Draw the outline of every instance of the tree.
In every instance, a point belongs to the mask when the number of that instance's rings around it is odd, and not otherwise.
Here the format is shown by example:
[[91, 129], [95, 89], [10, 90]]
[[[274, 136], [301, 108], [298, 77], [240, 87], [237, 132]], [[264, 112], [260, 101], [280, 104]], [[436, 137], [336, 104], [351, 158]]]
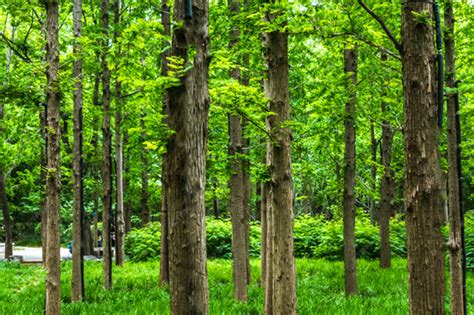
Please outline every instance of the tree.
[[405, 118], [404, 127], [405, 180], [404, 193], [406, 210], [409, 281], [410, 314], [444, 314], [444, 241], [441, 229], [443, 222], [443, 203], [441, 174], [438, 149], [440, 130], [438, 123], [437, 87], [436, 68], [436, 53], [434, 45], [434, 33], [432, 23], [433, 17], [433, 5], [428, 2], [406, 2], [403, 7], [402, 20], [402, 56]]
[[[161, 220], [160, 264], [160, 284], [169, 284], [169, 221], [168, 217], [169, 201], [169, 165], [168, 142], [167, 147], [162, 159], [162, 195]], [[171, 34], [170, 8], [168, 5], [167, 0], [162, 0], [161, 5], [161, 20], [164, 31], [164, 35], [169, 37]], [[168, 126], [169, 106], [169, 100], [166, 88], [163, 93], [162, 105], [164, 116], [164, 123]], [[168, 76], [168, 64], [169, 50], [162, 53], [162, 76]]]
[[112, 244], [111, 240], [112, 206], [112, 189], [111, 172], [112, 168], [111, 161], [111, 154], [110, 105], [110, 72], [107, 59], [108, 53], [108, 44], [109, 34], [108, 30], [109, 24], [109, 0], [102, 0], [101, 9], [102, 16], [101, 20], [102, 24], [102, 52], [101, 56], [102, 60], [102, 83], [103, 87], [102, 104], [103, 117], [102, 126], [103, 141], [102, 146], [103, 158], [102, 171], [102, 195], [103, 217], [103, 243], [104, 279], [104, 288], [109, 289], [112, 287]]
[[[270, 179], [271, 190], [268, 201], [271, 205], [271, 210], [267, 209], [267, 233], [270, 237], [271, 244], [267, 244], [267, 256], [268, 262], [266, 272], [267, 279], [266, 286], [271, 287], [271, 295], [265, 297], [265, 314], [296, 314], [297, 303], [296, 298], [296, 274], [293, 247], [293, 200], [291, 162], [291, 132], [288, 124], [290, 120], [290, 110], [288, 80], [289, 69], [288, 58], [288, 35], [284, 29], [286, 22], [277, 22], [282, 16], [282, 8], [265, 12], [265, 20], [269, 23], [274, 23], [277, 28], [264, 33], [264, 43], [267, 68], [267, 87], [269, 103], [269, 110], [272, 114], [267, 118], [271, 136], [269, 162]], [[279, 6], [280, 2], [271, 2], [271, 3]]]
[[45, 314], [60, 314], [61, 295], [60, 294], [60, 105], [59, 82], [58, 72], [59, 70], [59, 58], [58, 41], [59, 29], [58, 25], [59, 7], [58, 1], [48, 0], [45, 4], [47, 15], [46, 25], [47, 35], [47, 50], [46, 54], [47, 70], [47, 86], [46, 90], [47, 94], [46, 98], [47, 110], [47, 125], [46, 129], [48, 146], [47, 157], [46, 194], [47, 226], [46, 271], [47, 269], [46, 284], [46, 293]]
[[[388, 120], [386, 118], [388, 110], [388, 104], [384, 101], [384, 97], [386, 97], [388, 82], [385, 82], [386, 79], [384, 75], [384, 81], [382, 84], [382, 114], [384, 117], [382, 121], [381, 163], [384, 171], [380, 190], [381, 199], [380, 204], [379, 224], [380, 228], [380, 240], [381, 244], [380, 249], [380, 264], [381, 268], [391, 268], [390, 229], [390, 218], [392, 210], [393, 191], [394, 181], [391, 166], [392, 152], [393, 132]], [[381, 55], [382, 63], [387, 60], [388, 56], [382, 52]]]
[[73, 203], [73, 257], [72, 280], [72, 302], [81, 301], [84, 297], [84, 268], [83, 264], [84, 246], [84, 226], [83, 179], [83, 111], [82, 60], [82, 46], [80, 42], [82, 34], [82, 0], [75, 0], [73, 8], [74, 32], [74, 38], [75, 40], [73, 49], [75, 58], [73, 68], [74, 89], [73, 93], [74, 103], [73, 117], [74, 123], [73, 168], [73, 180], [74, 198]]
[[355, 190], [356, 164], [356, 141], [355, 118], [357, 74], [357, 65], [358, 57], [356, 44], [346, 41], [344, 52], [344, 71], [348, 76], [348, 88], [350, 95], [345, 107], [345, 117], [344, 121], [345, 129], [345, 143], [344, 166], [344, 192], [343, 196], [344, 222], [344, 263], [345, 289], [346, 297], [357, 293], [356, 251], [355, 244], [355, 228], [356, 206]]
[[[0, 165], [0, 198], [3, 216], [3, 222], [5, 233], [5, 243], [4, 258], [7, 259], [13, 255], [13, 250], [12, 229], [8, 199], [6, 189], [6, 181], [4, 169], [4, 165]], [[0, 107], [0, 136], [3, 141], [4, 129], [4, 120], [5, 106], [4, 102], [1, 102]], [[6, 64], [6, 74], [9, 73], [13, 55], [14, 54], [11, 48], [6, 55], [7, 59]], [[6, 78], [2, 85], [2, 89], [5, 89], [6, 85]], [[12, 27], [12, 39], [14, 36], [15, 28]]]
[[149, 163], [148, 158], [148, 153], [144, 143], [146, 140], [147, 136], [145, 120], [146, 118], [146, 108], [144, 108], [141, 117], [140, 121], [140, 125], [142, 130], [141, 137], [142, 146], [141, 155], [141, 216], [141, 223], [143, 227], [150, 222], [150, 213], [148, 203], [148, 195], [149, 197], [148, 188], [149, 177], [148, 174], [148, 167]]
[[[241, 118], [238, 113], [232, 112], [228, 114], [229, 149], [229, 153], [231, 169], [230, 180], [230, 191], [229, 208], [231, 213], [232, 223], [232, 246], [233, 268], [234, 294], [235, 299], [243, 301], [247, 301], [248, 250], [248, 245], [246, 228], [248, 216], [243, 212], [248, 209], [245, 206], [246, 199], [245, 196], [244, 168], [242, 156], [243, 152], [243, 146]], [[230, 33], [230, 49], [235, 48], [239, 40], [240, 32], [238, 27], [234, 26]], [[239, 12], [239, 1], [229, 1], [229, 10], [235, 17]], [[230, 71], [231, 78], [237, 81], [240, 80], [240, 72], [238, 68], [235, 68]]]
[[459, 101], [456, 89], [457, 88], [456, 77], [455, 54], [454, 24], [455, 22], [453, 4], [453, 0], [446, 0], [444, 13], [445, 33], [444, 40], [446, 61], [447, 87], [453, 89], [454, 93], [448, 95], [447, 101], [448, 113], [447, 111], [448, 129], [448, 197], [450, 232], [448, 246], [450, 257], [450, 280], [451, 314], [465, 314], [465, 280], [463, 274], [463, 253], [464, 247], [462, 226], [463, 224], [463, 210], [461, 205], [462, 199], [461, 189], [462, 184], [461, 179], [461, 163]]
[[[117, 76], [115, 83], [115, 98], [116, 102], [115, 127], [115, 138], [116, 182], [116, 222], [115, 226], [116, 244], [116, 264], [119, 266], [123, 266], [125, 257], [124, 248], [125, 225], [124, 216], [124, 204], [123, 200], [124, 192], [123, 167], [123, 148], [121, 127], [123, 118], [122, 115], [123, 100], [122, 95], [122, 84]], [[114, 35], [114, 41], [118, 47], [117, 55], [120, 60], [121, 56], [121, 46], [118, 40], [121, 35], [121, 0], [114, 0], [114, 22], [115, 26]]]
[[206, 261], [205, 218], [204, 194], [209, 102], [208, 87], [208, 70], [210, 61], [208, 27], [208, 0], [195, 0], [183, 2], [174, 2], [174, 18], [178, 26], [174, 30], [172, 40], [171, 56], [182, 60], [184, 65], [194, 64], [190, 70], [184, 68], [179, 79], [180, 84], [169, 89], [170, 128], [176, 132], [169, 139], [169, 161], [170, 178], [169, 183], [170, 273], [170, 306], [172, 314], [208, 314], [208, 291]]

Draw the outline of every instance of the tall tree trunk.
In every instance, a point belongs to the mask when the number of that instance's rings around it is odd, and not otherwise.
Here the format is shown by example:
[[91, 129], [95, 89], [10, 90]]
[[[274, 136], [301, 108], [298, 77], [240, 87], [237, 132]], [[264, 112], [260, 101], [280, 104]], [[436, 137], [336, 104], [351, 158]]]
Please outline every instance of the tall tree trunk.
[[102, 30], [103, 34], [102, 51], [102, 66], [103, 100], [102, 104], [103, 116], [102, 128], [103, 138], [103, 143], [102, 186], [103, 224], [103, 246], [104, 276], [104, 288], [109, 290], [112, 286], [112, 244], [111, 240], [112, 206], [112, 178], [111, 174], [112, 168], [111, 161], [111, 137], [110, 122], [111, 118], [110, 111], [110, 72], [107, 59], [108, 53], [108, 42], [109, 34], [108, 30], [109, 24], [109, 0], [102, 0], [101, 8], [102, 12]]
[[[246, 237], [246, 223], [244, 211], [244, 181], [242, 157], [242, 128], [240, 115], [231, 112], [228, 117], [229, 147], [229, 153], [231, 166], [230, 183], [230, 192], [229, 209], [231, 213], [232, 229], [232, 245], [233, 267], [234, 298], [241, 301], [247, 301], [247, 259], [248, 255]], [[230, 32], [230, 43], [229, 48], [234, 50], [239, 41], [240, 32], [238, 26], [234, 25]], [[234, 17], [239, 13], [239, 2], [235, 0], [229, 0], [229, 10]], [[240, 70], [236, 68], [230, 71], [231, 78], [235, 80], [240, 80]]]
[[[270, 201], [271, 205], [269, 225], [267, 227], [267, 232], [271, 237], [271, 252], [270, 257], [271, 267], [267, 269], [267, 275], [271, 273], [272, 297], [266, 300], [265, 313], [270, 314], [268, 304], [271, 303], [271, 313], [278, 314], [296, 314], [297, 307], [296, 296], [296, 273], [293, 242], [293, 197], [291, 163], [291, 132], [289, 127], [285, 125], [290, 121], [290, 114], [291, 110], [289, 100], [288, 75], [289, 71], [288, 56], [288, 34], [281, 30], [287, 23], [280, 23], [280, 29], [264, 34], [266, 59], [268, 70], [268, 83], [269, 111], [276, 114], [268, 117], [268, 122], [272, 138], [270, 144], [270, 168], [271, 186]], [[270, 23], [281, 17], [282, 12], [266, 12], [266, 20]]]
[[3, 223], [5, 231], [5, 243], [4, 258], [7, 259], [13, 255], [13, 251], [12, 230], [11, 221], [6, 191], [6, 183], [4, 174], [3, 167], [0, 166], [0, 197], [3, 216]]
[[143, 227], [150, 222], [150, 214], [148, 204], [148, 153], [146, 148], [144, 147], [143, 142], [145, 141], [147, 133], [146, 132], [146, 126], [145, 122], [146, 114], [146, 110], [144, 109], [140, 120], [142, 132], [141, 135], [142, 148], [141, 151], [141, 164], [142, 162], [141, 171], [141, 185], [142, 183], [141, 190], [141, 223]]
[[[370, 131], [371, 135], [371, 176], [373, 193], [375, 193], [377, 186], [377, 140], [375, 134], [375, 122], [372, 122]], [[378, 216], [377, 212], [375, 198], [370, 196], [370, 218], [373, 225], [377, 222], [377, 216]]]
[[[262, 212], [264, 216], [264, 221], [262, 221], [262, 256], [264, 257], [262, 265], [262, 272], [264, 287], [264, 314], [273, 314], [273, 305], [272, 301], [273, 293], [273, 277], [274, 273], [273, 268], [272, 249], [273, 243], [272, 239], [273, 235], [273, 228], [272, 221], [273, 213], [272, 190], [272, 186], [270, 181], [264, 182], [263, 191], [263, 198], [264, 202]], [[269, 172], [270, 170], [271, 156], [272, 155], [270, 138], [267, 144], [266, 162]], [[265, 93], [268, 97], [268, 88]], [[265, 85], [267, 88], [268, 84]]]
[[246, 278], [246, 284], [249, 285], [250, 283], [251, 273], [249, 256], [250, 228], [250, 206], [251, 192], [250, 165], [248, 158], [249, 154], [248, 149], [250, 146], [250, 139], [245, 136], [245, 132], [247, 124], [247, 122], [244, 118], [241, 125], [242, 139], [243, 148], [242, 149], [243, 158], [242, 156], [242, 169], [243, 191], [243, 214], [245, 230], [245, 241], [246, 243], [245, 247], [246, 253], [246, 269], [247, 273]]
[[47, 249], [47, 219], [46, 196], [46, 182], [47, 154], [47, 149], [48, 145], [46, 132], [46, 128], [47, 104], [44, 105], [44, 110], [40, 110], [39, 116], [40, 122], [40, 128], [41, 136], [44, 142], [44, 146], [40, 147], [40, 179], [41, 195], [40, 200], [41, 234], [42, 256], [43, 266], [47, 266], [46, 262], [47, 258], [46, 247]]
[[404, 189], [407, 227], [407, 240], [409, 275], [409, 297], [411, 314], [444, 314], [445, 277], [444, 272], [444, 241], [441, 229], [443, 218], [443, 203], [441, 174], [438, 149], [440, 131], [438, 125], [438, 115], [437, 92], [434, 38], [433, 25], [429, 22], [420, 22], [418, 15], [426, 15], [433, 20], [433, 6], [431, 2], [406, 2], [403, 7], [402, 22], [402, 52], [405, 118], [404, 127], [405, 185]]
[[[130, 167], [128, 162], [126, 158], [123, 159], [124, 181], [123, 185], [124, 199], [124, 212], [125, 230], [125, 234], [128, 234], [132, 227], [131, 219], [132, 213], [132, 206], [129, 198], [126, 197], [128, 190], [130, 186]], [[129, 136], [127, 130], [124, 130], [123, 148], [127, 147], [129, 140]]]
[[[162, 192], [161, 223], [161, 236], [160, 259], [160, 284], [169, 284], [169, 221], [168, 216], [169, 200], [169, 164], [168, 143], [167, 145], [167, 149], [162, 158]], [[165, 36], [171, 36], [170, 10], [167, 0], [162, 0], [161, 5], [161, 18]], [[169, 115], [169, 105], [168, 92], [165, 90], [163, 94], [162, 102], [163, 102], [162, 106], [164, 115], [164, 122], [168, 127], [169, 123], [168, 119]], [[168, 76], [168, 64], [169, 50], [166, 50], [162, 55], [162, 76]]]
[[[5, 243], [4, 258], [7, 259], [13, 255], [12, 227], [9, 208], [8, 204], [8, 200], [6, 190], [6, 180], [3, 168], [4, 166], [0, 164], [0, 197], [3, 216], [3, 222], [5, 233]], [[13, 55], [13, 50], [9, 49], [6, 53], [6, 73], [5, 78], [2, 85], [2, 88], [5, 89], [7, 82], [7, 76], [10, 70], [10, 67]], [[4, 132], [5, 130], [3, 126], [4, 115], [5, 105], [3, 100], [0, 105], [0, 137], [3, 141]], [[16, 28], [12, 27], [12, 39], [13, 41]]]
[[256, 184], [255, 192], [256, 196], [256, 201], [255, 205], [256, 209], [255, 214], [255, 218], [256, 220], [261, 222], [262, 214], [262, 184], [259, 180]]
[[[123, 186], [123, 149], [121, 129], [122, 121], [122, 108], [123, 104], [122, 93], [122, 85], [118, 78], [118, 74], [115, 83], [116, 114], [115, 117], [115, 143], [116, 165], [116, 198], [117, 202], [116, 207], [116, 226], [115, 230], [116, 240], [115, 244], [116, 246], [116, 264], [119, 266], [123, 266], [125, 257], [124, 248], [125, 225], [124, 218]], [[121, 59], [121, 48], [118, 40], [121, 35], [120, 27], [121, 19], [121, 0], [115, 0], [114, 5], [114, 22], [115, 26], [114, 35], [114, 40], [118, 48], [118, 58]]]
[[[388, 87], [388, 82], [384, 80], [382, 87], [382, 114], [383, 118], [382, 123], [382, 129], [381, 160], [384, 171], [380, 190], [381, 197], [379, 218], [380, 238], [381, 245], [380, 248], [380, 268], [391, 268], [391, 262], [390, 231], [390, 218], [392, 210], [393, 190], [394, 181], [391, 166], [392, 147], [393, 137], [393, 132], [389, 123], [386, 117], [388, 113], [387, 107], [387, 103], [383, 100], [386, 95], [386, 91]], [[382, 53], [382, 62], [388, 59], [386, 55]]]
[[60, 289], [60, 104], [59, 81], [58, 75], [59, 65], [58, 35], [59, 31], [58, 27], [59, 5], [58, 1], [45, 1], [47, 16], [47, 52], [46, 56], [47, 64], [47, 125], [47, 140], [48, 144], [47, 161], [46, 193], [47, 225], [47, 229], [46, 268], [47, 272], [46, 281], [46, 295], [45, 314], [59, 314], [61, 302]]
[[[460, 163], [461, 159], [460, 136], [460, 122], [459, 112], [458, 95], [454, 94], [450, 94], [447, 100], [448, 114], [448, 196], [450, 231], [448, 246], [450, 257], [450, 283], [451, 305], [451, 314], [465, 314], [465, 281], [463, 271], [463, 217], [463, 210], [461, 206], [462, 199], [461, 188], [461, 167]], [[447, 85], [451, 90], [457, 87], [456, 81], [454, 27], [455, 21], [453, 7], [453, 0], [445, 0], [445, 4], [444, 21], [446, 30], [444, 38], [446, 63]]]
[[82, 71], [82, 46], [80, 42], [82, 35], [82, 0], [74, 0], [73, 14], [74, 30], [74, 42], [73, 53], [75, 58], [73, 68], [74, 89], [73, 94], [74, 109], [73, 110], [74, 139], [73, 148], [73, 239], [72, 254], [73, 258], [72, 265], [72, 302], [81, 301], [84, 297], [84, 268], [83, 264], [84, 248], [84, 222], [83, 183], [83, 112], [83, 89], [82, 80], [83, 76]]
[[343, 201], [344, 215], [343, 219], [344, 223], [344, 260], [345, 290], [346, 296], [357, 294], [357, 282], [356, 257], [355, 234], [356, 201], [355, 194], [356, 160], [356, 132], [355, 128], [356, 112], [356, 95], [357, 73], [357, 66], [358, 58], [357, 47], [353, 44], [346, 42], [344, 52], [344, 71], [349, 76], [348, 81], [348, 89], [350, 92], [350, 96], [345, 106], [345, 117], [344, 121], [345, 127], [344, 181], [344, 188]]
[[[174, 19], [182, 25], [174, 29], [171, 55], [183, 59], [186, 64], [192, 63], [193, 67], [180, 78], [181, 85], [169, 89], [170, 126], [175, 132], [169, 140], [170, 193], [169, 198], [170, 251], [170, 301], [172, 314], [208, 314], [208, 290], [206, 260], [205, 213], [204, 191], [205, 187], [206, 152], [208, 133], [208, 112], [209, 108], [208, 73], [210, 58], [208, 28], [208, 0], [194, 0], [191, 7], [189, 2], [174, 2]], [[189, 60], [190, 46], [193, 47], [194, 60]], [[188, 13], [192, 7], [192, 18]]]

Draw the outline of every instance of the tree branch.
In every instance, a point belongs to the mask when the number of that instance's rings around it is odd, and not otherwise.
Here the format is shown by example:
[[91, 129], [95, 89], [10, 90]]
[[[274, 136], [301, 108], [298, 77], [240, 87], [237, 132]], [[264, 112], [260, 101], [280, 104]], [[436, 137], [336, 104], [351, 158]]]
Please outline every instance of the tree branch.
[[402, 46], [400, 42], [395, 38], [391, 31], [385, 23], [384, 20], [368, 7], [363, 0], [358, 0], [358, 3], [363, 7], [366, 12], [370, 15], [378, 22], [385, 32], [386, 34], [393, 43], [398, 51], [401, 53], [402, 51]]

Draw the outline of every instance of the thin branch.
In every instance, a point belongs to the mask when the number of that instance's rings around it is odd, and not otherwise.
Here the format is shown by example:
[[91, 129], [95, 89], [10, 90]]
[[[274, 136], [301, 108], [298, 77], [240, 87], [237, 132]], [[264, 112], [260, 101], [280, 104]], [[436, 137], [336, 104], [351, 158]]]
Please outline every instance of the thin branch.
[[32, 62], [30, 58], [25, 54], [24, 54], [15, 48], [15, 44], [9, 39], [5, 36], [3, 32], [0, 32], [0, 35], [4, 40], [10, 49], [14, 51], [22, 60], [28, 63], [30, 63]]
[[370, 15], [378, 22], [385, 32], [386, 34], [393, 43], [398, 51], [401, 53], [402, 51], [402, 46], [400, 42], [396, 39], [391, 31], [385, 23], [383, 19], [380, 17], [365, 4], [363, 0], [358, 0], [358, 3], [363, 7], [366, 12]]

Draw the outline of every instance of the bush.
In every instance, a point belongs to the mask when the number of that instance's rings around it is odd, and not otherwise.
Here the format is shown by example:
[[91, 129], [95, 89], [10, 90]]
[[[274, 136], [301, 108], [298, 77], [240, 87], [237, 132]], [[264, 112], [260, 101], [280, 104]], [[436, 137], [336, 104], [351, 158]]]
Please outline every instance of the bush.
[[[305, 215], [296, 218], [294, 224], [294, 251], [296, 257], [308, 257], [325, 258], [331, 260], [343, 260], [343, 220], [326, 221], [321, 215], [313, 217]], [[125, 246], [126, 255], [132, 260], [140, 261], [158, 258], [160, 249], [160, 222], [154, 222], [141, 229], [133, 229], [127, 236]], [[227, 219], [219, 220], [208, 217], [206, 224], [207, 255], [211, 258], [224, 258], [229, 259], [233, 256], [231, 247], [232, 235], [231, 222]], [[375, 259], [379, 257], [380, 244], [378, 227], [371, 225], [368, 218], [359, 215], [356, 224], [356, 250], [358, 258]], [[391, 220], [391, 241], [392, 253], [394, 257], [406, 257], [406, 231], [404, 222], [397, 220]], [[254, 221], [250, 226], [249, 255], [257, 258], [260, 254], [261, 238], [260, 225]], [[474, 231], [472, 231], [473, 236], [471, 238], [474, 242]], [[474, 257], [470, 257], [473, 263]], [[474, 247], [473, 241], [470, 246]]]
[[474, 211], [471, 211], [466, 213], [465, 218], [465, 232], [466, 264], [467, 268], [471, 270], [474, 270]]

